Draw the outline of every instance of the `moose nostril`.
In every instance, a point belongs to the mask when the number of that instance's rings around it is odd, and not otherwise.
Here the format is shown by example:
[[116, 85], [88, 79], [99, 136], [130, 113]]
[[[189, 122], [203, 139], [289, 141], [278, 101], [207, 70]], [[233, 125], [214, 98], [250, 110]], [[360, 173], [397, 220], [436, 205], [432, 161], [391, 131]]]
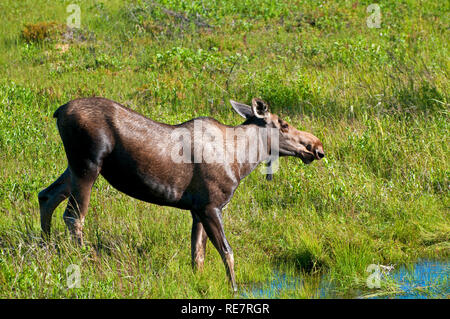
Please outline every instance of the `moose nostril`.
[[317, 155], [320, 159], [324, 157], [325, 155], [323, 152], [317, 151]]

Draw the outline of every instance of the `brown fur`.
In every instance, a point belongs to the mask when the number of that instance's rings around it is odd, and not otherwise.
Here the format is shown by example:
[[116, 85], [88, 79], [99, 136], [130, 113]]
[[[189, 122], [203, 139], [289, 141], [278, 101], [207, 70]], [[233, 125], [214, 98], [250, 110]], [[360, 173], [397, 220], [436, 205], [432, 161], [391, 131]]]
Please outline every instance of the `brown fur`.
[[[191, 238], [192, 250], [192, 263], [194, 268], [202, 268], [207, 238], [209, 238], [221, 255], [234, 290], [236, 290], [233, 253], [224, 233], [221, 213], [223, 208], [231, 199], [241, 180], [251, 172], [260, 162], [199, 163], [191, 162], [174, 163], [170, 156], [170, 134], [177, 128], [182, 128], [194, 134], [194, 120], [173, 126], [153, 121], [113, 101], [102, 98], [88, 98], [74, 100], [58, 108], [54, 115], [64, 146], [68, 161], [68, 168], [53, 184], [39, 193], [41, 224], [44, 237], [49, 237], [52, 214], [55, 208], [65, 199], [70, 198], [63, 217], [74, 238], [82, 245], [82, 227], [88, 208], [91, 189], [99, 173], [114, 187], [132, 197], [155, 204], [175, 207], [191, 211], [193, 221]], [[299, 131], [269, 112], [265, 101], [253, 99], [251, 107], [232, 101], [233, 108], [247, 120], [238, 127], [244, 132], [251, 128], [272, 127], [279, 131], [279, 156], [297, 156], [307, 163], [324, 156], [322, 144], [316, 137], [309, 133]], [[231, 126], [224, 125], [213, 119], [205, 117], [194, 119], [224, 132]], [[255, 142], [259, 142], [260, 136], [254, 136]], [[265, 159], [271, 153], [266, 149]], [[196, 152], [192, 145], [192, 153]]]

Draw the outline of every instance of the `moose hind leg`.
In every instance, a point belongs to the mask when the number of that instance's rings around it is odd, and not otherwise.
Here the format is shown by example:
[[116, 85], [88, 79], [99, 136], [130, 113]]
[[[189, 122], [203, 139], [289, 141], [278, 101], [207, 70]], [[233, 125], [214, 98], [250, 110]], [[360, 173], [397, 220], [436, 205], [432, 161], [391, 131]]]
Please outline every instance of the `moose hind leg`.
[[209, 238], [221, 256], [226, 269], [227, 274], [232, 286], [233, 291], [236, 292], [237, 291], [237, 287], [235, 279], [234, 266], [234, 261], [233, 252], [225, 236], [223, 226], [221, 210], [215, 207], [207, 207], [203, 210], [198, 212], [198, 215], [207, 234]]
[[205, 254], [207, 239], [207, 235], [201, 222], [198, 216], [192, 211], [192, 216], [193, 220], [191, 238], [191, 247], [192, 267], [194, 270], [201, 270], [203, 269]]
[[84, 220], [88, 209], [92, 187], [99, 173], [100, 169], [98, 167], [90, 170], [81, 176], [79, 176], [73, 173], [72, 176], [71, 190], [71, 195], [69, 198], [68, 204], [64, 213], [63, 218], [73, 238], [81, 245], [83, 244], [82, 227], [83, 229]]
[[51, 223], [51, 219], [54, 211], [58, 205], [70, 195], [71, 191], [71, 174], [69, 169], [67, 168], [65, 172], [53, 183], [48, 187], [40, 192], [38, 195], [40, 210], [41, 227], [42, 231], [42, 235], [44, 239], [48, 239], [50, 235]]

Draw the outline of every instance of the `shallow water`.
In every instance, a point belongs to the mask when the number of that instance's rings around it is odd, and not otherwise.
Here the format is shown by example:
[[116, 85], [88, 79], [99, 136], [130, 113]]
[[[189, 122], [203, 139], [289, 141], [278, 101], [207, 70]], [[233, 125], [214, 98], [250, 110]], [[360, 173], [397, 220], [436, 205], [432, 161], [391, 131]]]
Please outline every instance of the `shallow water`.
[[273, 274], [272, 280], [264, 284], [254, 286], [241, 295], [246, 298], [250, 297], [259, 298], [284, 298], [285, 296], [293, 295], [294, 291], [304, 290], [304, 293], [300, 293], [301, 297], [330, 298], [376, 298], [399, 299], [450, 298], [450, 285], [448, 280], [450, 276], [450, 261], [421, 260], [411, 266], [403, 266], [397, 267], [389, 273], [384, 275], [386, 280], [394, 281], [398, 286], [397, 292], [384, 295], [380, 295], [377, 290], [368, 289], [365, 291], [360, 291], [351, 293], [347, 295], [339, 295], [333, 288], [332, 283], [328, 280], [326, 276], [318, 277], [295, 277], [276, 271]]
[[449, 281], [450, 273], [450, 261], [441, 261], [423, 260], [410, 267], [401, 266], [399, 269], [393, 271], [390, 276], [398, 285], [402, 293], [383, 297], [384, 298], [409, 299], [445, 298], [450, 297], [450, 287]]
[[299, 291], [304, 290], [304, 297], [325, 298], [338, 298], [334, 291], [333, 286], [324, 276], [309, 276], [304, 278], [291, 276], [278, 271], [274, 271], [271, 281], [265, 283], [256, 285], [242, 294], [243, 298], [259, 298], [263, 299], [270, 298], [285, 298], [285, 295], [291, 295], [295, 291]]

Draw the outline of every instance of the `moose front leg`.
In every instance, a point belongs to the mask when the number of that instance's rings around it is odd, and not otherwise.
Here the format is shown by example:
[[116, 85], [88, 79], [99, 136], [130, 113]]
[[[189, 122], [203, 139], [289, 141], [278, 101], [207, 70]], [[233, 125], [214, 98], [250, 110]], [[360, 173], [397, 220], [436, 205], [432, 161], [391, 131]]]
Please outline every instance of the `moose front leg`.
[[227, 274], [232, 286], [233, 291], [237, 293], [237, 287], [235, 279], [234, 266], [234, 261], [233, 252], [225, 236], [223, 226], [221, 210], [216, 207], [207, 207], [197, 212], [196, 212], [205, 230], [208, 237], [218, 251], [221, 256], [225, 266]]
[[199, 218], [194, 211], [191, 211], [193, 220], [191, 238], [191, 248], [192, 266], [194, 270], [201, 270], [203, 269], [205, 254], [207, 239], [207, 235], [203, 226]]
[[48, 240], [50, 236], [51, 221], [52, 215], [57, 206], [70, 195], [71, 191], [71, 175], [70, 170], [68, 167], [65, 172], [53, 183], [48, 187], [39, 193], [38, 195], [40, 210], [40, 217], [41, 221], [42, 235], [43, 239]]

